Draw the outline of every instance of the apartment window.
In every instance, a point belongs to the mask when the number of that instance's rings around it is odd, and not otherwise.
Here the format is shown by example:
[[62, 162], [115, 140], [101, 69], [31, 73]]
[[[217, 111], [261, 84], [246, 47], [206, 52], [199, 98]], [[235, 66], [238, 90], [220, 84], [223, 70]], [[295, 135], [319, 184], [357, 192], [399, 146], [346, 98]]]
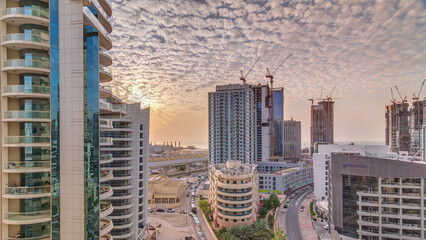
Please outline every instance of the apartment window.
[[140, 147], [143, 147], [143, 141], [140, 141]]
[[143, 124], [140, 124], [140, 131], [143, 131]]
[[143, 133], [141, 131], [140, 136], [141, 140], [143, 137]]
[[140, 163], [143, 163], [143, 157], [140, 157]]
[[140, 155], [143, 155], [143, 149], [140, 149]]
[[238, 221], [234, 219], [233, 222], [237, 222]]

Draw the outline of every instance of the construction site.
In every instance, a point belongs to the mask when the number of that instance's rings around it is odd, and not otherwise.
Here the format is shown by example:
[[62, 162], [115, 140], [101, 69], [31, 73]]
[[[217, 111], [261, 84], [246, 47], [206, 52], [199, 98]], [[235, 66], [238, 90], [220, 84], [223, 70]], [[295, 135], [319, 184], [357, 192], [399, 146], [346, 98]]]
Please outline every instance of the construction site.
[[397, 100], [394, 96], [393, 88], [391, 88], [391, 104], [386, 105], [385, 120], [385, 139], [386, 145], [389, 145], [391, 151], [396, 153], [407, 152], [411, 155], [416, 154], [421, 150], [421, 131], [425, 116], [424, 115], [426, 104], [426, 99], [420, 99], [421, 94], [426, 78], [422, 83], [417, 94], [413, 93], [412, 101], [413, 99], [411, 109], [406, 96], [403, 97], [397, 86], [394, 87], [398, 95], [400, 100]]
[[[311, 124], [310, 128], [311, 132], [311, 154], [315, 152], [314, 147], [318, 144], [334, 144], [334, 101], [332, 96], [337, 86], [335, 86], [332, 90], [329, 95], [324, 98], [322, 96], [323, 91], [322, 91], [319, 99], [312, 98], [308, 99], [311, 103]], [[314, 103], [318, 100], [317, 104]]]

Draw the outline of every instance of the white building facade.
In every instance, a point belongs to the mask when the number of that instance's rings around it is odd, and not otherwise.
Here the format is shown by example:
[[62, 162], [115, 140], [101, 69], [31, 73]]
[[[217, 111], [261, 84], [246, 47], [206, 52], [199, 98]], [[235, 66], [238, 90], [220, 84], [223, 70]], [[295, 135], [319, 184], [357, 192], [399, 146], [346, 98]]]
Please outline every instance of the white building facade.
[[389, 146], [385, 145], [335, 145], [332, 144], [328, 145], [318, 145], [318, 153], [313, 153], [313, 164], [314, 186], [314, 195], [317, 200], [324, 200], [328, 199], [329, 181], [329, 164], [330, 158], [332, 153], [344, 153], [350, 155], [355, 155], [373, 157], [383, 157], [388, 155], [389, 151]]
[[209, 92], [209, 163], [223, 163], [229, 160], [237, 160], [243, 163], [251, 163], [255, 162], [256, 152], [256, 123], [254, 103], [254, 94], [249, 85], [244, 85], [235, 84], [231, 85], [216, 86], [216, 92]]

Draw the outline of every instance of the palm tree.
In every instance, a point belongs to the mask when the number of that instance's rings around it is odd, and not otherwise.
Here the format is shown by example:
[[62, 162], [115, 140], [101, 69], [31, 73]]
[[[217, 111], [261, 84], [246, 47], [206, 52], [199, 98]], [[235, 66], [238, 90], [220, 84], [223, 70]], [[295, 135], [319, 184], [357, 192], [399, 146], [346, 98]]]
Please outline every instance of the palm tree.
[[251, 226], [249, 225], [244, 225], [240, 228], [241, 236], [240, 238], [243, 240], [250, 240], [254, 239], [253, 236], [253, 230]]

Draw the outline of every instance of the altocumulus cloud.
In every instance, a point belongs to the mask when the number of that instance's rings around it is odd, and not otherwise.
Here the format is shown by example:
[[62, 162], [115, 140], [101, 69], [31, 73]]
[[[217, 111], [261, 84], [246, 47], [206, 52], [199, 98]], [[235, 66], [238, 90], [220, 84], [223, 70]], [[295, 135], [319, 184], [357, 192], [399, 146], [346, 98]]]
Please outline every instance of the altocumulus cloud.
[[342, 140], [382, 140], [384, 136], [383, 116], [385, 103], [390, 99], [389, 88], [397, 83], [405, 94], [410, 96], [426, 75], [426, 3], [421, 0], [348, 0], [330, 1], [323, 0], [301, 1], [243, 1], [229, 0], [181, 1], [113, 0], [114, 80], [111, 84], [116, 94], [130, 102], [140, 101], [153, 108], [152, 123], [153, 139], [162, 140], [202, 141], [207, 139], [207, 91], [213, 91], [216, 84], [239, 83], [239, 70], [247, 70], [258, 56], [262, 58], [248, 78], [249, 83], [265, 83], [265, 67], [274, 69], [290, 52], [294, 55], [276, 74], [277, 85], [285, 86], [286, 98], [286, 118], [293, 116], [302, 121], [304, 141], [309, 139], [309, 106], [308, 97], [318, 97], [322, 88], [327, 92], [335, 85], [339, 85], [335, 95], [342, 98], [336, 102], [336, 138]]

